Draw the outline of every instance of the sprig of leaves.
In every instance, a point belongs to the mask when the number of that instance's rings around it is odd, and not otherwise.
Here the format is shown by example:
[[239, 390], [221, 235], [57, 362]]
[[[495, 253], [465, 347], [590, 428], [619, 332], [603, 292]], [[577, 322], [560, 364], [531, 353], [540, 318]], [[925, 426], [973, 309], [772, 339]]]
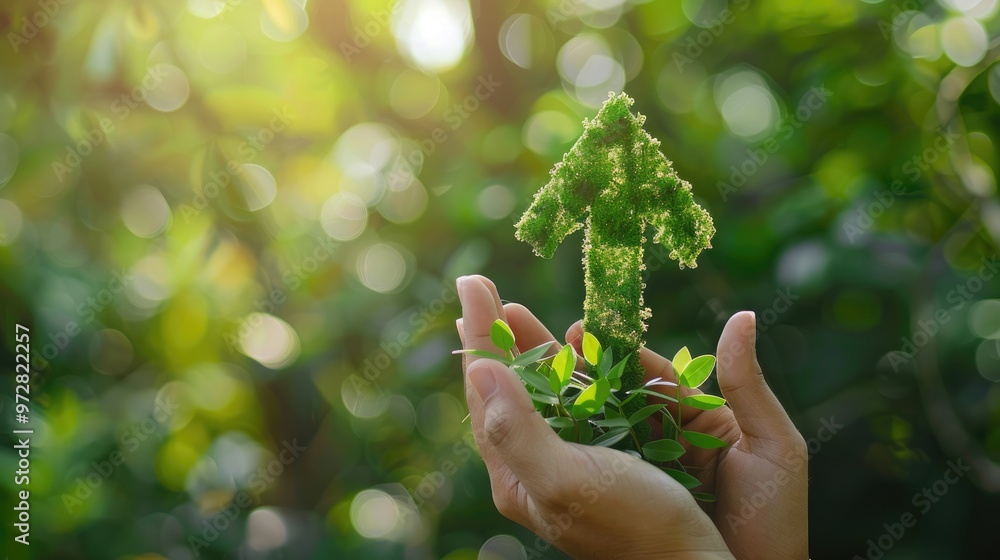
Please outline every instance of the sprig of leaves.
[[[547, 355], [554, 342], [548, 342], [519, 354], [513, 332], [503, 320], [497, 319], [491, 327], [490, 339], [505, 355], [479, 350], [459, 350], [455, 352], [496, 360], [512, 368], [524, 383], [536, 408], [562, 439], [580, 444], [613, 447], [641, 458], [655, 465], [688, 489], [697, 488], [701, 484], [680, 461], [686, 451], [682, 441], [697, 448], [716, 449], [727, 445], [723, 440], [711, 435], [683, 429], [682, 414], [684, 406], [704, 410], [711, 410], [725, 405], [725, 398], [707, 394], [680, 396], [680, 388], [698, 388], [707, 381], [715, 367], [716, 358], [708, 354], [692, 358], [686, 347], [680, 349], [672, 359], [677, 384], [657, 378], [633, 390], [622, 390], [621, 378], [629, 355], [616, 362], [610, 348], [605, 349], [593, 334], [584, 332], [582, 344], [583, 356], [578, 356], [572, 345], [566, 345], [553, 355]], [[662, 415], [664, 438], [641, 445], [635, 427], [658, 414]], [[676, 419], [665, 404], [649, 404], [626, 417], [622, 407], [642, 395], [678, 403]], [[704, 501], [716, 501], [711, 494], [691, 491], [694, 498]], [[674, 387], [674, 397], [660, 391], [665, 388]]]

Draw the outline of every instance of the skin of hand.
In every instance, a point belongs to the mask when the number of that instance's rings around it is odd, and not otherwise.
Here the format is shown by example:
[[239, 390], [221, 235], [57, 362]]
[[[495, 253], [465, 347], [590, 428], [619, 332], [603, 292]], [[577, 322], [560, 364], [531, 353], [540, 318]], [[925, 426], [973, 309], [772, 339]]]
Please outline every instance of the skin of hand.
[[[686, 490], [657, 468], [637, 458], [612, 449], [579, 445], [562, 441], [535, 410], [528, 395], [515, 373], [498, 362], [466, 355], [466, 392], [474, 435], [489, 472], [494, 503], [502, 514], [536, 533], [577, 559], [613, 559], [732, 558], [720, 533]], [[502, 306], [493, 283], [482, 277], [462, 277], [457, 283], [464, 314], [460, 326], [464, 347], [500, 353], [490, 340], [490, 327], [495, 320], [502, 317], [511, 327], [520, 346], [526, 349], [555, 339], [544, 326], [520, 305]]]
[[[685, 462], [704, 484], [697, 490], [716, 494], [718, 502], [700, 507], [687, 490], [653, 465], [617, 450], [562, 441], [535, 410], [526, 391], [514, 372], [496, 361], [465, 355], [466, 394], [474, 435], [489, 473], [494, 503], [502, 514], [536, 533], [575, 558], [670, 559], [675, 558], [808, 559], [806, 464], [808, 459], [805, 442], [767, 386], [755, 357], [755, 321], [752, 312], [734, 314], [723, 331], [718, 350], [719, 383], [729, 406], [706, 412], [684, 406], [682, 428], [716, 435], [732, 445], [720, 450], [705, 450], [686, 446]], [[499, 318], [508, 322], [522, 351], [555, 339], [523, 305], [502, 304], [493, 282], [479, 275], [456, 280], [464, 317], [456, 323], [465, 348], [500, 353], [489, 338], [491, 324]], [[644, 348], [640, 357], [648, 379], [658, 377], [675, 382], [672, 365], [664, 358]], [[578, 346], [583, 331], [579, 321], [568, 330], [566, 340]], [[663, 427], [653, 422], [654, 437], [659, 437]], [[700, 392], [682, 388], [681, 396]]]

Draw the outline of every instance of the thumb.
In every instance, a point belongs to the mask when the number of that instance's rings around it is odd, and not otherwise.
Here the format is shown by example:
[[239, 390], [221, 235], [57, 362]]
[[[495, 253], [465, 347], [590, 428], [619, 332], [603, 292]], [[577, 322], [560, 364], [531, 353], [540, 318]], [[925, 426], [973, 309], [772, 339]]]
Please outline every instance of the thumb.
[[731, 407], [742, 434], [752, 438], [782, 442], [793, 437], [801, 437], [780, 403], [767, 385], [756, 357], [756, 320], [754, 312], [744, 311], [732, 316], [726, 324], [718, 345], [718, 378], [721, 391]]
[[483, 403], [481, 416], [482, 426], [477, 426], [476, 435], [483, 454], [502, 461], [527, 488], [537, 485], [541, 490], [545, 486], [558, 452], [565, 444], [535, 409], [526, 390], [512, 370], [493, 360], [481, 359], [470, 364], [467, 374], [468, 380]]

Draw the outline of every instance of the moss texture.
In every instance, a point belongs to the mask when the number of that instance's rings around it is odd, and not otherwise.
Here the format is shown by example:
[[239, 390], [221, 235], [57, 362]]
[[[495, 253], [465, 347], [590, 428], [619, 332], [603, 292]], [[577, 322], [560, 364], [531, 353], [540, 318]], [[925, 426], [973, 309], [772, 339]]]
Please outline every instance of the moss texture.
[[[638, 359], [650, 310], [644, 306], [642, 293], [643, 249], [646, 225], [651, 224], [655, 229], [654, 241], [664, 243], [680, 267], [696, 267], [696, 259], [703, 249], [710, 248], [710, 241], [715, 231], [711, 216], [693, 200], [690, 184], [678, 177], [671, 164], [659, 149], [659, 142], [643, 130], [644, 116], [630, 112], [633, 100], [623, 93], [618, 95], [611, 94], [594, 119], [584, 121], [584, 132], [567, 154], [552, 168], [550, 181], [535, 194], [533, 202], [516, 225], [516, 238], [532, 245], [537, 255], [550, 258], [566, 236], [583, 226], [586, 218], [586, 237], [583, 249], [585, 273], [584, 329], [592, 333], [619, 358], [632, 354], [622, 378], [624, 390], [642, 385], [643, 372]], [[634, 399], [626, 414], [644, 406], [644, 399]], [[639, 432], [643, 442], [648, 438], [648, 427], [644, 424]]]

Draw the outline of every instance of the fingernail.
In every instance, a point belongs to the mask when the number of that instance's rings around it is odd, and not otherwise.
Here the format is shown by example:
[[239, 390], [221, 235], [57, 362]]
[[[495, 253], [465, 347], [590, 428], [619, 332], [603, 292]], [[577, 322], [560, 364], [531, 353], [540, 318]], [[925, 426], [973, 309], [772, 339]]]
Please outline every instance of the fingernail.
[[497, 391], [497, 382], [491, 366], [487, 363], [483, 363], [478, 361], [469, 366], [468, 379], [479, 396], [481, 400], [485, 401]]

